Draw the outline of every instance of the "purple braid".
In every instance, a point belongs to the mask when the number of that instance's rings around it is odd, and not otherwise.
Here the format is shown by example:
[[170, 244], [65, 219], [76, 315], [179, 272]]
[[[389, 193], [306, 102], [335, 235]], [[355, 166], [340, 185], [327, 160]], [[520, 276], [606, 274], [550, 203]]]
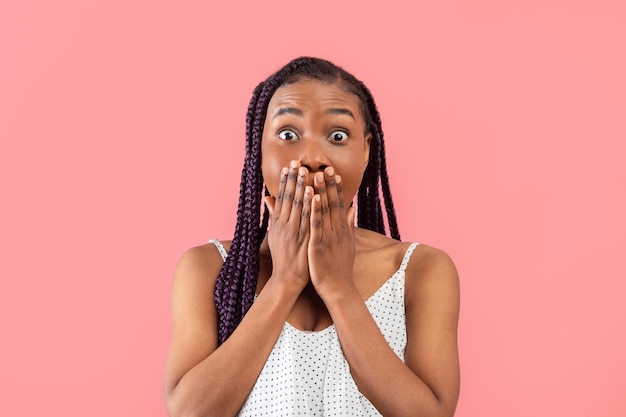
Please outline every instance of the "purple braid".
[[372, 136], [370, 152], [370, 160], [362, 181], [358, 196], [358, 226], [385, 234], [385, 228], [380, 200], [378, 179], [380, 178], [387, 220], [391, 236], [395, 239], [400, 240], [400, 236], [389, 184], [389, 179], [387, 171], [384, 138], [380, 116], [371, 92], [363, 83], [359, 83], [364, 96], [359, 96], [366, 105], [371, 118], [370, 132]]
[[240, 185], [240, 194], [237, 212], [237, 221], [229, 254], [218, 275], [215, 291], [215, 301], [219, 319], [218, 331], [220, 345], [231, 335], [253, 303], [259, 272], [259, 249], [267, 230], [269, 217], [266, 206], [261, 220], [261, 203], [264, 190], [261, 168], [261, 142], [268, 104], [275, 91], [280, 87], [305, 78], [340, 84], [343, 88], [359, 97], [366, 128], [372, 135], [370, 158], [358, 194], [358, 226], [385, 234], [385, 228], [380, 200], [379, 183], [380, 179], [390, 233], [393, 238], [400, 239], [386, 169], [385, 152], [380, 117], [371, 93], [366, 86], [340, 67], [320, 58], [302, 57], [290, 62], [255, 88], [246, 114], [246, 152]]

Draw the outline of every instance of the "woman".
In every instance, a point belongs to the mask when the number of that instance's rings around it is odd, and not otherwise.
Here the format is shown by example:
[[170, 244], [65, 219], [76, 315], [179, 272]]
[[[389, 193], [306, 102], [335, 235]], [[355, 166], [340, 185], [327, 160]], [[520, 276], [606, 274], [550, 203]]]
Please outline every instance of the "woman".
[[[434, 248], [400, 241], [387, 177], [383, 137], [379, 115], [369, 90], [353, 76], [328, 61], [308, 57], [295, 59], [257, 86], [248, 110], [246, 156], [242, 177], [236, 230], [232, 242], [215, 241], [186, 251], [177, 266], [172, 289], [173, 335], [166, 367], [165, 388], [166, 402], [171, 416], [386, 415], [453, 416], [459, 392], [459, 369], [456, 337], [459, 306], [458, 275], [448, 255]], [[378, 188], [383, 194], [391, 238], [386, 236]], [[261, 202], [266, 206], [261, 219]]]

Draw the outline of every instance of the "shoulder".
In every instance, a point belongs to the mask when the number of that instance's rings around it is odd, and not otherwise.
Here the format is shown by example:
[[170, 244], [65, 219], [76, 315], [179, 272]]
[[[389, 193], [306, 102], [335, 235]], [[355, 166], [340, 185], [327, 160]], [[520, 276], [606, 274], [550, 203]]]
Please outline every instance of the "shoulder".
[[[178, 260], [175, 270], [173, 280], [173, 295], [182, 292], [190, 296], [190, 293], [205, 294], [213, 292], [216, 280], [223, 263], [222, 257], [216, 245], [212, 243], [208, 243], [187, 249]], [[230, 247], [231, 241], [222, 241], [227, 251]]]
[[406, 297], [407, 308], [410, 308], [412, 303], [417, 302], [421, 305], [425, 305], [425, 297], [430, 302], [435, 302], [441, 305], [448, 305], [454, 309], [458, 309], [459, 299], [459, 277], [455, 264], [449, 255], [443, 250], [424, 244], [419, 244], [413, 252], [406, 269]]
[[441, 273], [445, 275], [456, 274], [456, 267], [450, 256], [443, 250], [424, 244], [419, 244], [416, 247], [412, 255], [407, 269], [413, 273], [419, 275], [429, 275], [433, 273]]
[[[218, 248], [214, 243], [207, 243], [202, 245], [196, 246], [186, 250], [179, 259], [176, 268], [176, 272], [181, 271], [189, 271], [213, 269], [217, 267], [221, 268], [223, 260]], [[221, 241], [227, 251], [230, 249], [231, 241]]]

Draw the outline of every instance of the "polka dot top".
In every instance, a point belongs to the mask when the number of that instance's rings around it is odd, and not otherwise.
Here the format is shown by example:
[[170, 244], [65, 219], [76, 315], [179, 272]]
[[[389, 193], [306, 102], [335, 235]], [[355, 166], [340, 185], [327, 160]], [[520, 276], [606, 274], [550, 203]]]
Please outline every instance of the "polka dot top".
[[[360, 392], [351, 374], [347, 361], [342, 352], [335, 328], [333, 324], [320, 331], [302, 331], [285, 322], [282, 331], [253, 388], [238, 415], [243, 416], [377, 416], [381, 415], [376, 409]], [[399, 268], [371, 297], [366, 300], [366, 305], [389, 345], [400, 359], [404, 361], [404, 354], [407, 341], [404, 298], [405, 270], [411, 255], [418, 244], [413, 242], [407, 250]], [[211, 240], [217, 247], [225, 260], [227, 254], [222, 244], [216, 240]]]

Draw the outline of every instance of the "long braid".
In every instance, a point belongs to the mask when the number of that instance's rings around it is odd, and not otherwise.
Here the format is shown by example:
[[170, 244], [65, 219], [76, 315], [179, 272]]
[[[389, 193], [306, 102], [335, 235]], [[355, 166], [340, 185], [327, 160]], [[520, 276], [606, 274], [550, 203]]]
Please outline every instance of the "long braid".
[[380, 169], [379, 145], [378, 141], [379, 137], [375, 127], [372, 130], [372, 140], [370, 146], [370, 153], [369, 162], [364, 174], [359, 190], [358, 199], [358, 226], [384, 234], [384, 225], [381, 221], [382, 212], [379, 194], [378, 174]]
[[359, 97], [368, 129], [372, 134], [370, 157], [358, 194], [358, 226], [384, 234], [385, 228], [380, 200], [379, 183], [381, 178], [385, 207], [392, 237], [399, 239], [399, 235], [389, 187], [380, 117], [370, 92], [361, 82], [342, 69], [327, 61], [316, 58], [302, 57], [290, 62], [255, 88], [246, 116], [246, 152], [240, 185], [240, 194], [237, 212], [237, 222], [229, 254], [218, 275], [215, 291], [215, 301], [219, 319], [219, 344], [223, 343], [233, 332], [253, 303], [259, 272], [259, 249], [268, 227], [269, 216], [266, 206], [261, 220], [261, 205], [263, 190], [261, 142], [268, 104], [275, 91], [281, 86], [296, 81], [301, 78], [311, 78], [331, 83], [341, 82], [342, 86]]
[[[372, 137], [372, 142], [376, 144], [378, 148], [376, 150], [372, 149], [370, 152], [376, 151], [378, 166], [370, 173], [381, 180], [381, 186], [390, 234], [395, 239], [400, 240], [400, 234], [398, 229], [396, 216], [390, 189], [386, 163], [386, 156], [384, 140], [384, 135], [380, 115], [372, 95], [368, 88], [361, 82], [360, 85], [365, 94], [366, 102], [372, 121], [371, 132], [373, 136], [377, 136], [377, 138]], [[379, 199], [377, 199], [376, 208], [377, 228], [371, 230], [376, 230], [384, 234], [384, 226]], [[378, 185], [376, 180], [376, 190], [375, 194], [378, 195]]]
[[[253, 159], [254, 155], [253, 148], [255, 147], [254, 140], [246, 140], [246, 155], [240, 185], [240, 196], [237, 211], [237, 222], [229, 255], [221, 269], [216, 283], [215, 294], [215, 302], [219, 317], [219, 339], [221, 344], [230, 335], [243, 316], [240, 300], [248, 269], [255, 269], [254, 260], [246, 256], [249, 251], [249, 247], [254, 244], [249, 237], [250, 223], [254, 209], [250, 207], [251, 199], [247, 198], [252, 187], [248, 166], [255, 165]], [[246, 119], [246, 136], [252, 139], [252, 128], [258, 95], [262, 85], [258, 85], [254, 92], [248, 108]], [[258, 270], [258, 251], [257, 249], [256, 262]]]

